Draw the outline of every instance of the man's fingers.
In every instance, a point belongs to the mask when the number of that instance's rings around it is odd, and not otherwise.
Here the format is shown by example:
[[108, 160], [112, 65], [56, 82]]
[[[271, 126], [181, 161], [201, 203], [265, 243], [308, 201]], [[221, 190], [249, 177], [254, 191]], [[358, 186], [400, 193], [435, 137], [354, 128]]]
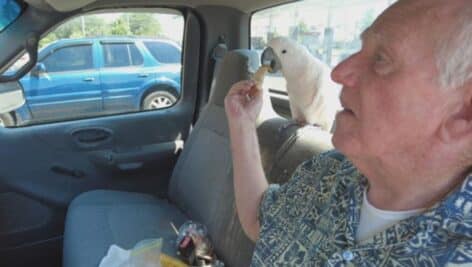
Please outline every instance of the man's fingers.
[[250, 92], [252, 93], [245, 98], [249, 98], [248, 101], [248, 105], [251, 106], [255, 106], [259, 104], [262, 100], [262, 91], [258, 89], [254, 86], [254, 90]]
[[246, 81], [241, 81], [233, 85], [228, 93], [228, 95], [233, 95], [237, 94], [242, 95], [247, 94], [255, 84], [255, 82], [250, 80], [244, 80]]

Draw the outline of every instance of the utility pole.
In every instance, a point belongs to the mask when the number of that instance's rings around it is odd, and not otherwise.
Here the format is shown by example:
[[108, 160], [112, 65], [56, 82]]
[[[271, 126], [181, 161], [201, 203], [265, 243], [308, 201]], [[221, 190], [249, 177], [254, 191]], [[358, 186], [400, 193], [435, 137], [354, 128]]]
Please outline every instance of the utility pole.
[[81, 16], [81, 25], [83, 37], [86, 37], [85, 28], [85, 16]]
[[330, 1], [328, 8], [327, 26], [324, 31], [324, 58], [326, 63], [330, 66], [331, 66], [332, 56], [332, 48], [334, 41], [334, 30], [332, 26], [332, 11], [333, 7]]
[[127, 23], [128, 31], [128, 35], [131, 35], [130, 20], [129, 13], [125, 13], [125, 15]]

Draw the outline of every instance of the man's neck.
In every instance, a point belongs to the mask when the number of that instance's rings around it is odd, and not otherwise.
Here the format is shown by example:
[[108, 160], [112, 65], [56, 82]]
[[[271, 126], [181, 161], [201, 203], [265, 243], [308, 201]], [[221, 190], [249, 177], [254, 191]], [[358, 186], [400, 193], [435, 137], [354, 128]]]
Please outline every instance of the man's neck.
[[467, 175], [466, 170], [451, 171], [446, 168], [437, 168], [438, 165], [411, 163], [399, 164], [399, 166], [394, 166], [388, 165], [380, 161], [364, 163], [353, 160], [353, 162], [365, 176], [369, 182], [369, 189], [367, 197], [372, 205], [380, 209], [396, 211], [428, 208], [445, 198], [448, 194], [460, 185]]

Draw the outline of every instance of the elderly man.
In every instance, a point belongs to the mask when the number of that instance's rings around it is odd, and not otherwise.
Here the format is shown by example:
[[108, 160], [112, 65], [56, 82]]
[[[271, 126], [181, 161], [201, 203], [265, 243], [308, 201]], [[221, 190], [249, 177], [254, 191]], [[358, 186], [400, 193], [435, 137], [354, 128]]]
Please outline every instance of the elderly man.
[[327, 152], [301, 165], [288, 183], [280, 187], [267, 184], [261, 165], [255, 128], [255, 121], [261, 105], [261, 96], [247, 97], [255, 83], [243, 80], [232, 87], [225, 101], [231, 136], [237, 209], [244, 230], [252, 240], [257, 241], [252, 266], [419, 266], [472, 266], [472, 179], [469, 175], [472, 159], [472, 5], [471, 0], [400, 0], [384, 12], [362, 35], [363, 49], [338, 65], [332, 72], [332, 79], [343, 86], [341, 100], [344, 110], [337, 115], [337, 126], [333, 136], [333, 143], [338, 151]]

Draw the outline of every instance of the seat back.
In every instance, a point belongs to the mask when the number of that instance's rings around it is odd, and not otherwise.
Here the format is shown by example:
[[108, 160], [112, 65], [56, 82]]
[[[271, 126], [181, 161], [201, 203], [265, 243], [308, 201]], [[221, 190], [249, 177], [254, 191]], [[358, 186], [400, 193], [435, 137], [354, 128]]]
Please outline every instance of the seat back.
[[[232, 85], [241, 80], [250, 79], [259, 66], [259, 60], [257, 53], [247, 50], [236, 50], [227, 53], [215, 75], [215, 79], [212, 88], [209, 103], [203, 111], [191, 134], [177, 163], [169, 185], [169, 199], [193, 220], [206, 225], [212, 242], [219, 257], [228, 266], [249, 266], [254, 247], [253, 242], [249, 240], [243, 231], [237, 215], [234, 195], [232, 162], [228, 127], [224, 107], [224, 98]], [[258, 133], [263, 166], [270, 183], [283, 183], [287, 181], [294, 170], [300, 163], [316, 154], [331, 149], [330, 134], [314, 127], [308, 127], [300, 128], [295, 126], [285, 127], [291, 122], [278, 116], [271, 109], [269, 96], [265, 95], [261, 115], [258, 119]]]
[[248, 266], [252, 256], [254, 245], [245, 235], [240, 224], [236, 211], [234, 197], [232, 165], [228, 127], [224, 107], [224, 99], [231, 85], [241, 80], [250, 79], [253, 72], [257, 69], [259, 60], [256, 52], [245, 50], [236, 50], [227, 53], [217, 72], [208, 104], [202, 113], [191, 134], [177, 163], [169, 185], [169, 198], [184, 212], [192, 219], [205, 225], [208, 229], [211, 240], [220, 259], [224, 261], [227, 266]]
[[[269, 183], [273, 183], [282, 184], [288, 181], [297, 167], [305, 161], [310, 159], [319, 154], [334, 149], [331, 140], [332, 134], [323, 130], [319, 127], [308, 125], [302, 127], [285, 120], [277, 119], [273, 119], [267, 121], [258, 128], [261, 152], [264, 164], [265, 173]], [[262, 135], [267, 138], [261, 138]]]

